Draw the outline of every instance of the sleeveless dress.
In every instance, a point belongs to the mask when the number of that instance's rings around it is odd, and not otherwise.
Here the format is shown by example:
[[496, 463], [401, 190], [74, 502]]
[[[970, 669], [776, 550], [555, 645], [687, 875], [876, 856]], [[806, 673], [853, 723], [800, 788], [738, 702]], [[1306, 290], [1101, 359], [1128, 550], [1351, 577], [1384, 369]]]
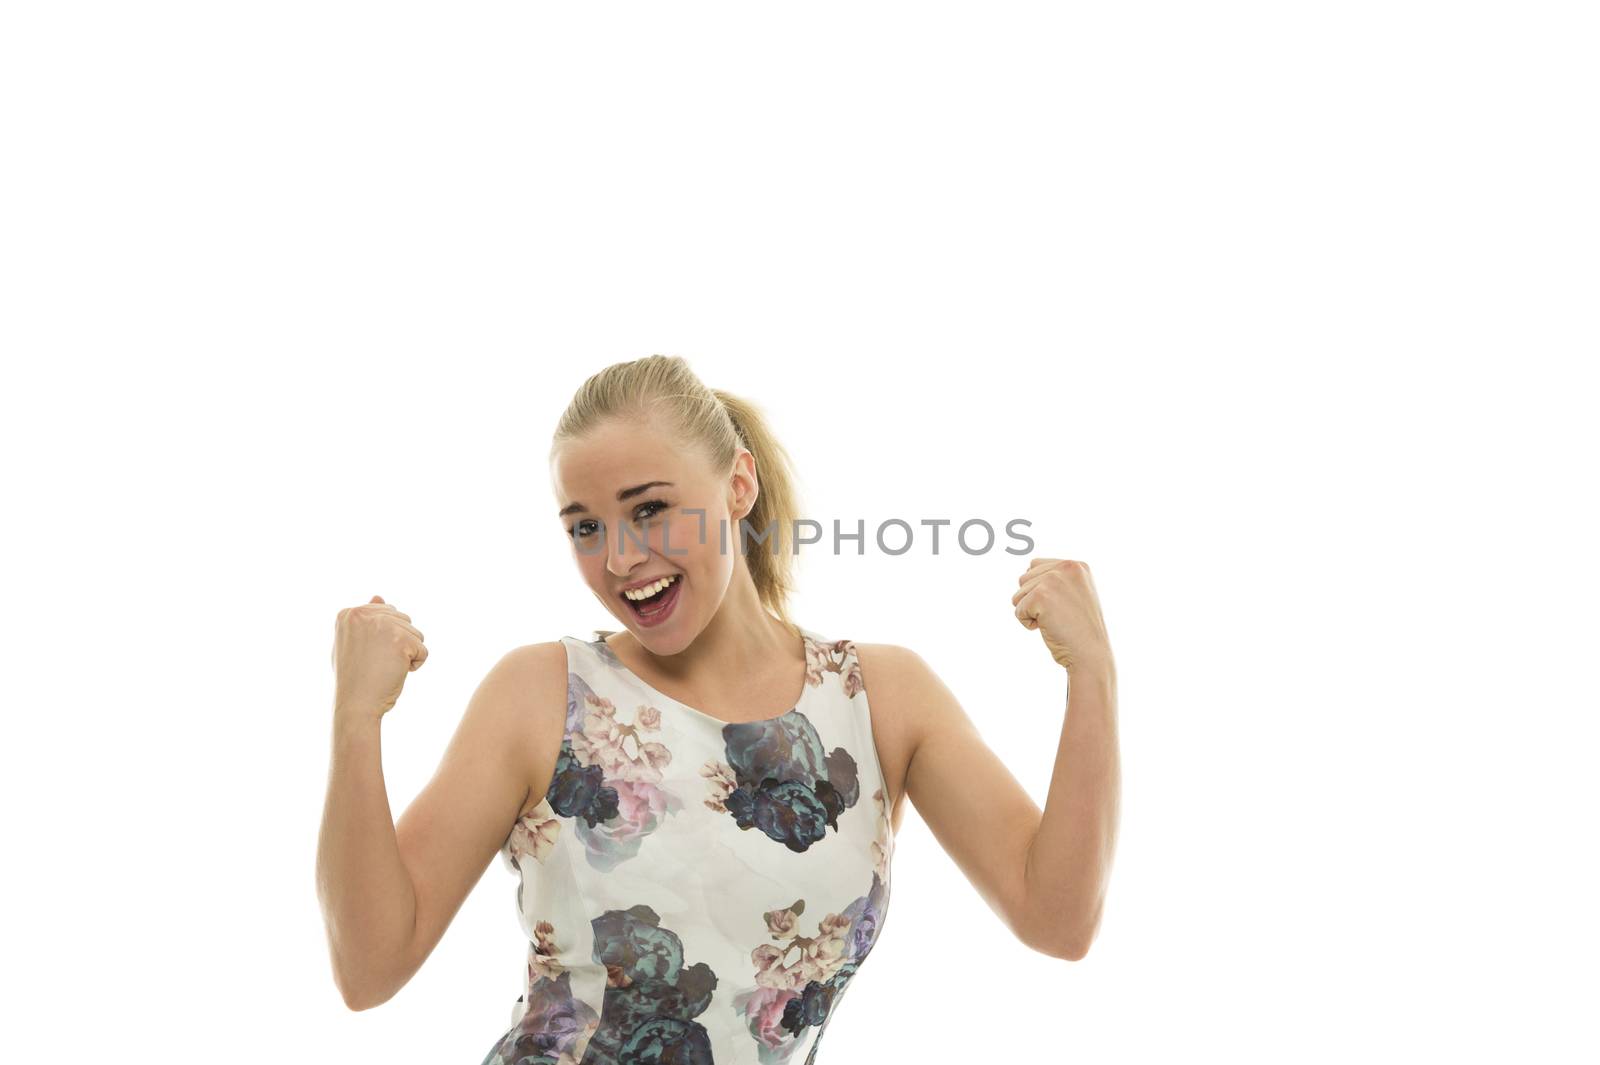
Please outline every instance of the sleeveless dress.
[[517, 907], [529, 945], [524, 991], [511, 1010], [511, 1025], [482, 1062], [487, 1065], [813, 1065], [828, 1021], [879, 935], [888, 909], [893, 832], [863, 678], [852, 640], [827, 640], [801, 626], [808, 667], [800, 702], [778, 718], [731, 724], [668, 697], [636, 677], [603, 641], [563, 637], [569, 668], [565, 734], [554, 776], [543, 801], [514, 825], [499, 853], [505, 868], [518, 876]]

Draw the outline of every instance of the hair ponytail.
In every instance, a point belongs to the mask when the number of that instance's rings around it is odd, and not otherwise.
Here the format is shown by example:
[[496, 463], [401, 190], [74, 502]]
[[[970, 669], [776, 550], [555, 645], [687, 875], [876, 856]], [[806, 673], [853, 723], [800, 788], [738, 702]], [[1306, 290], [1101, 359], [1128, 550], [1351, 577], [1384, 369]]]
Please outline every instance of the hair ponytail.
[[[760, 491], [750, 513], [741, 521], [752, 533], [745, 555], [750, 574], [763, 603], [784, 622], [792, 624], [785, 608], [793, 588], [794, 533], [798, 507], [791, 460], [758, 407], [750, 401], [721, 390], [711, 392], [719, 400], [743, 446], [753, 454]], [[741, 529], [741, 544], [746, 539]]]

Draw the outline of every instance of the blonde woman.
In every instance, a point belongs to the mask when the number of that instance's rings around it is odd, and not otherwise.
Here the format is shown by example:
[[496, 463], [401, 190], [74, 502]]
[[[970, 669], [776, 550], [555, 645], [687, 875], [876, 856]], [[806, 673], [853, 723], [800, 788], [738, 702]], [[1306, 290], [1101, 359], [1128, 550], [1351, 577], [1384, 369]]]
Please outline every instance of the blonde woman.
[[583, 383], [556, 427], [550, 458], [553, 492], [580, 577], [622, 629], [519, 647], [502, 658], [479, 685], [434, 777], [393, 825], [380, 768], [379, 723], [428, 654], [415, 620], [380, 597], [340, 612], [335, 631], [334, 757], [318, 854], [318, 883], [337, 985], [352, 1010], [385, 1003], [420, 967], [494, 857], [517, 878], [517, 911], [528, 942], [526, 983], [483, 1065], [663, 1062], [726, 1065], [778, 1060], [813, 1065], [829, 1019], [880, 935], [890, 906], [894, 839], [908, 795], [938, 840], [1023, 943], [1060, 959], [1081, 959], [1097, 931], [1115, 839], [1118, 784], [1114, 664], [1089, 571], [1078, 561], [1035, 558], [1019, 579], [1012, 607], [1070, 676], [1071, 703], [1044, 812], [985, 743], [950, 692], [915, 652], [801, 627], [787, 613], [796, 507], [788, 457], [753, 404], [703, 385], [682, 358], [654, 356], [610, 366]]

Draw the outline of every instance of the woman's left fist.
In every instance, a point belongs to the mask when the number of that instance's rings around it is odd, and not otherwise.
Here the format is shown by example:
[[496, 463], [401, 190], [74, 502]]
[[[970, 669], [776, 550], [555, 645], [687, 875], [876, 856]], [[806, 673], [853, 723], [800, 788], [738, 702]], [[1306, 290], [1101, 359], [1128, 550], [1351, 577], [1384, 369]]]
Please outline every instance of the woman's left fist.
[[1020, 588], [1012, 598], [1016, 617], [1025, 629], [1038, 630], [1055, 661], [1070, 671], [1081, 666], [1110, 665], [1111, 651], [1094, 583], [1087, 564], [1079, 561], [1036, 557], [1019, 580]]

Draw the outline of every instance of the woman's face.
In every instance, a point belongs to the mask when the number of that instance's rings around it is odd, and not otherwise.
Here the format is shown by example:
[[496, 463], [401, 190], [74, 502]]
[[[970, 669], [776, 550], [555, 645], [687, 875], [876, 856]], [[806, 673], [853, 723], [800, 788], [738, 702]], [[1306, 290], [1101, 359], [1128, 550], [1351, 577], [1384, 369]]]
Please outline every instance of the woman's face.
[[[747, 515], [756, 498], [753, 457], [742, 449], [731, 472], [713, 471], [698, 450], [681, 447], [658, 428], [647, 423], [612, 420], [558, 451], [551, 462], [552, 482], [562, 523], [584, 582], [609, 611], [652, 653], [669, 656], [683, 649], [704, 629], [721, 603], [735, 569], [738, 519]], [[623, 592], [667, 576], [672, 581], [650, 602], [632, 603]]]

